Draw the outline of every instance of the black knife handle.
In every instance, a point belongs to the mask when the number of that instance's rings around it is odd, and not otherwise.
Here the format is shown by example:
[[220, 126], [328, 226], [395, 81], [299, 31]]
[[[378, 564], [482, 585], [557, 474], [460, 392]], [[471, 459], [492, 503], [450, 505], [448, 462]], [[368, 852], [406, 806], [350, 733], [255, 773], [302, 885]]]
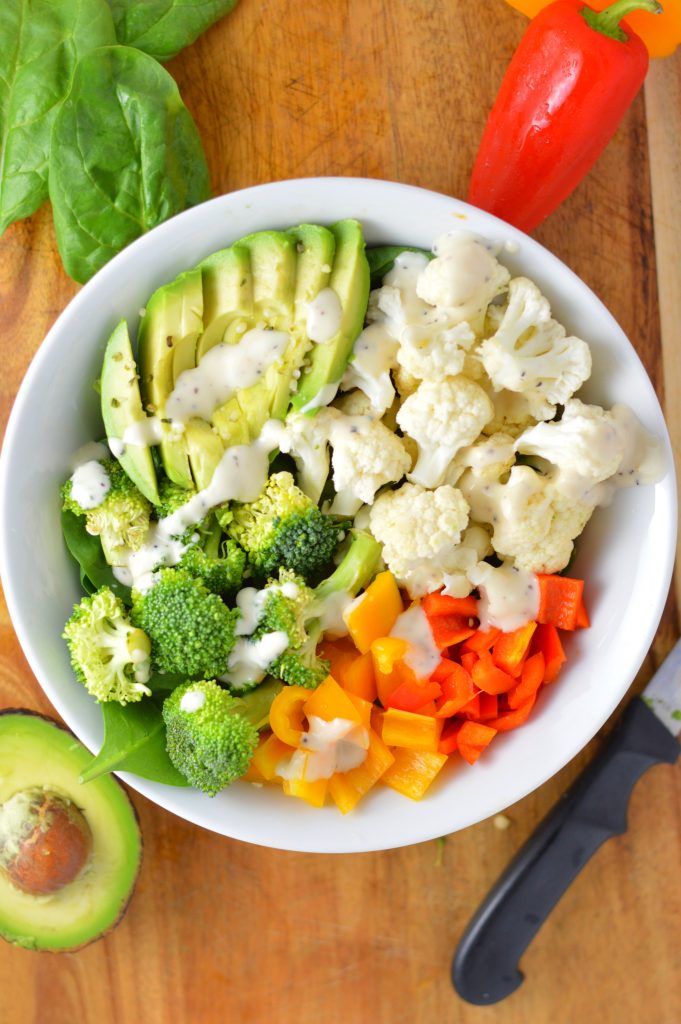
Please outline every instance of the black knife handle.
[[452, 980], [458, 995], [474, 1005], [490, 1005], [506, 997], [522, 983], [523, 976], [518, 967], [519, 959], [554, 906], [589, 859], [608, 838], [626, 832], [628, 802], [635, 783], [644, 771], [657, 762], [674, 763], [681, 750], [678, 742], [641, 699], [635, 698], [628, 706], [621, 721], [597, 756], [540, 824], [503, 873], [470, 922], [459, 944], [452, 964]]

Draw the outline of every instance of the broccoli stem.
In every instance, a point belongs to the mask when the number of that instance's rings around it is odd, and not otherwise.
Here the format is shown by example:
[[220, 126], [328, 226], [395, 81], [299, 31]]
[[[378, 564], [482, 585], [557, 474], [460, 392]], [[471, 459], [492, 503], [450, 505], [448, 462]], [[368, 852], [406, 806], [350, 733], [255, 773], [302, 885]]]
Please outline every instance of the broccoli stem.
[[256, 729], [260, 730], [268, 724], [269, 718], [269, 712], [273, 701], [282, 688], [282, 684], [280, 680], [273, 678], [268, 678], [255, 689], [240, 697], [239, 714], [252, 724]]
[[338, 592], [346, 592], [353, 597], [370, 582], [379, 565], [381, 556], [381, 546], [369, 533], [355, 529], [352, 533], [352, 541], [346, 555], [333, 574], [319, 584], [313, 591], [316, 606]]

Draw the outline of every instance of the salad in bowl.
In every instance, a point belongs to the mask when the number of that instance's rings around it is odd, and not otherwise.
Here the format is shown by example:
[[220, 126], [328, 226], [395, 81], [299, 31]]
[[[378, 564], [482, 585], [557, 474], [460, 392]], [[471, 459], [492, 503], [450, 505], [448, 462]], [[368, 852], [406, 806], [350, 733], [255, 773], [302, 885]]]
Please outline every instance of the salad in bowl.
[[277, 848], [313, 852], [360, 852], [424, 841], [490, 817], [540, 785], [583, 748], [622, 699], [648, 649], [661, 614], [671, 574], [676, 518], [674, 471], [662, 413], [647, 375], [620, 327], [587, 286], [541, 245], [501, 221], [447, 196], [381, 180], [325, 178], [271, 183], [220, 197], [175, 217], [128, 247], [89, 282], [62, 313], [35, 356], [14, 403], [0, 459], [0, 568], [10, 614], [28, 663], [60, 715], [95, 756], [82, 779], [113, 770], [132, 788], [185, 819], [235, 838]]
[[[361, 222], [345, 219], [329, 225], [304, 224], [245, 235], [153, 292], [142, 311], [134, 351], [127, 320], [120, 320], [106, 344], [99, 382], [103, 435], [75, 454], [71, 474], [62, 487], [62, 527], [86, 591], [63, 629], [76, 677], [103, 709], [107, 738], [84, 778], [126, 767], [151, 780], [195, 788], [212, 797], [237, 780], [273, 785], [317, 808], [330, 801], [345, 815], [378, 785], [419, 801], [451, 757], [473, 765], [496, 738], [542, 713], [542, 688], [555, 684], [566, 656], [561, 636], [590, 626], [583, 580], [568, 572], [576, 542], [597, 508], [610, 503], [620, 489], [652, 484], [665, 474], [664, 449], [626, 404], [605, 408], [576, 397], [593, 367], [589, 343], [567, 333], [533, 280], [510, 272], [497, 248], [459, 225], [434, 239], [431, 249], [367, 247]], [[141, 734], [131, 765], [128, 747], [116, 748], [122, 724]]]

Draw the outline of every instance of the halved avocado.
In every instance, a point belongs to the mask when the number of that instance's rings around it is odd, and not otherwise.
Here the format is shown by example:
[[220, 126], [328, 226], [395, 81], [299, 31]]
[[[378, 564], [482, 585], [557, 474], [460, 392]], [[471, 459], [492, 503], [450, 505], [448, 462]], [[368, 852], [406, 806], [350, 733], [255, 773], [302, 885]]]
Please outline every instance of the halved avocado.
[[329, 286], [335, 291], [340, 301], [342, 310], [340, 326], [336, 335], [328, 343], [315, 345], [310, 355], [310, 364], [302, 376], [299, 387], [292, 401], [293, 407], [299, 410], [313, 402], [326, 386], [340, 381], [349, 359], [356, 339], [362, 330], [369, 292], [370, 274], [365, 251], [365, 243], [361, 226], [357, 221], [348, 219], [338, 222], [330, 227], [336, 241], [335, 256]]
[[[181, 372], [195, 366], [197, 342], [203, 328], [203, 299], [201, 270], [195, 269], [180, 275], [171, 283], [158, 289], [149, 300], [138, 332], [138, 355], [142, 398], [147, 410], [162, 417], [165, 404]], [[191, 488], [194, 484], [184, 440], [167, 437], [161, 442], [160, 449], [164, 468], [169, 478], [182, 487]]]
[[92, 760], [91, 755], [70, 732], [53, 720], [31, 711], [11, 709], [0, 713], [0, 937], [25, 948], [56, 951], [73, 950], [99, 938], [116, 924], [127, 908], [141, 863], [142, 841], [135, 810], [123, 788], [111, 774], [81, 786], [79, 776]]
[[[101, 375], [101, 411], [108, 439], [121, 440], [127, 427], [140, 420], [145, 418], [138, 381], [138, 373], [131, 345], [126, 321], [122, 320], [115, 329], [106, 346]], [[127, 445], [118, 459], [123, 469], [149, 501], [158, 505], [159, 498], [156, 474], [150, 450], [147, 446]]]

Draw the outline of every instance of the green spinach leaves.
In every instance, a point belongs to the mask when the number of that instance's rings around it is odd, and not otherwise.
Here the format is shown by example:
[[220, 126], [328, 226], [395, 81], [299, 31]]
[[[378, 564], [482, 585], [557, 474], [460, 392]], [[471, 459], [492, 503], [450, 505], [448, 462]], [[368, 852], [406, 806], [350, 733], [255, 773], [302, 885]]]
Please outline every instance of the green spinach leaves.
[[209, 175], [198, 132], [171, 76], [153, 58], [131, 47], [113, 46], [95, 50], [79, 61], [71, 90], [55, 121], [50, 158], [49, 182], [58, 246], [66, 270], [76, 281], [85, 282], [114, 255], [141, 234], [188, 207], [210, 197]]
[[52, 126], [62, 101], [69, 91], [75, 66], [81, 55], [96, 47], [114, 43], [116, 38], [111, 13], [105, 0], [60, 0], [59, 4], [46, 0], [5, 0], [0, 6], [0, 234], [13, 222], [34, 212], [47, 197], [48, 161]]
[[121, 43], [141, 49], [160, 61], [167, 61], [192, 42], [211, 25], [231, 11], [237, 0], [163, 0], [147, 0], [143, 4], [136, 0], [109, 0], [118, 39]]

